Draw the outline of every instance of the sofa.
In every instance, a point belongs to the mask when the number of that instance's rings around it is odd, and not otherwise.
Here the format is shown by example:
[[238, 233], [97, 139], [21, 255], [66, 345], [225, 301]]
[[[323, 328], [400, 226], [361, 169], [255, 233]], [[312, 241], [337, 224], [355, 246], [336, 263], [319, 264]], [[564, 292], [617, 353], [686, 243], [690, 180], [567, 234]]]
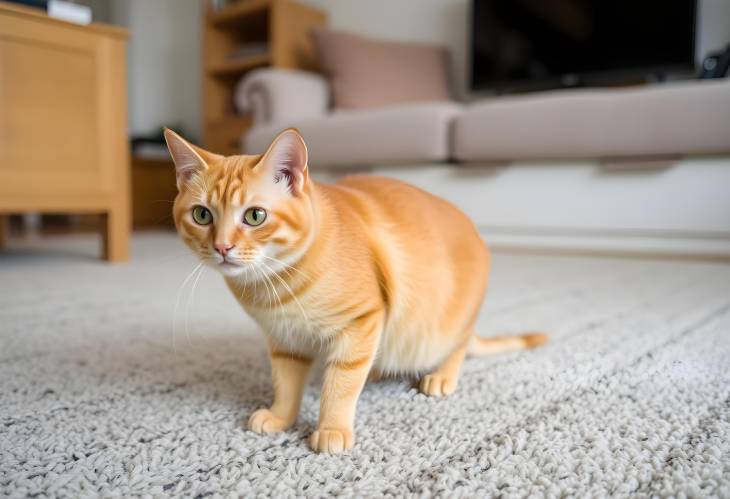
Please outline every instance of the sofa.
[[448, 101], [403, 104], [373, 109], [349, 111], [331, 111], [329, 81], [316, 73], [281, 69], [262, 69], [251, 72], [237, 85], [236, 108], [252, 114], [253, 126], [241, 139], [245, 153], [261, 153], [282, 128], [297, 127], [309, 145], [312, 175], [330, 181], [346, 174], [366, 172], [398, 177], [451, 200], [470, 215], [492, 246], [514, 249], [636, 253], [709, 258], [730, 258], [730, 80], [684, 81], [624, 88], [561, 90], [528, 94], [490, 97], [466, 103]]

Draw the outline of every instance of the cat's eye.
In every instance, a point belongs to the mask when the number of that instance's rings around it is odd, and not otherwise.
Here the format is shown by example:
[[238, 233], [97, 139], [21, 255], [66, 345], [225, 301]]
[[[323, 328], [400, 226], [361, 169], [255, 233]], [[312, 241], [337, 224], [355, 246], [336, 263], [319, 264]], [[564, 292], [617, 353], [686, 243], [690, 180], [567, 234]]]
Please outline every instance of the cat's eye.
[[265, 209], [258, 207], [254, 207], [246, 210], [243, 217], [244, 221], [247, 225], [253, 226], [257, 226], [262, 224], [265, 220], [267, 215]]
[[192, 211], [192, 217], [195, 222], [200, 225], [207, 225], [211, 224], [213, 220], [212, 213], [206, 208], [202, 206], [195, 206]]

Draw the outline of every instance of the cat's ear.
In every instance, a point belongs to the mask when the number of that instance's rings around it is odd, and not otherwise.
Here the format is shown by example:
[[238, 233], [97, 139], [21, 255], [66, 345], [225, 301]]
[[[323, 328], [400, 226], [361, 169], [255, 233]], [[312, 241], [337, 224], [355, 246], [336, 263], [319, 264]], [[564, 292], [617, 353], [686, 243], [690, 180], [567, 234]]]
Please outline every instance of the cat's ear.
[[289, 192], [294, 195], [298, 195], [303, 191], [308, 179], [308, 170], [307, 166], [308, 158], [307, 148], [303, 138], [297, 130], [292, 127], [281, 132], [274, 140], [255, 169], [263, 168], [270, 174], [275, 182], [286, 182]]
[[188, 142], [179, 135], [171, 130], [166, 128], [164, 131], [164, 136], [170, 153], [174, 162], [176, 169], [177, 183], [179, 188], [196, 173], [204, 170], [208, 168], [208, 162], [213, 161], [221, 157], [197, 147]]

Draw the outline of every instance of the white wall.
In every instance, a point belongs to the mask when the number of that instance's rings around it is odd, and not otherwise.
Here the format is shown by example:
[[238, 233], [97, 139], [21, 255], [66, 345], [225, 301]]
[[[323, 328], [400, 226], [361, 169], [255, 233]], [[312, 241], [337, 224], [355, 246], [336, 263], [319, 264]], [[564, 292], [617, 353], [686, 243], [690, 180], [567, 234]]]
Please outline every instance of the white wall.
[[708, 52], [723, 48], [730, 43], [730, 1], [726, 0], [700, 0], [699, 4], [698, 23], [698, 36], [696, 53], [698, 62], [700, 62]]
[[200, 2], [192, 0], [112, 0], [111, 22], [128, 27], [130, 34], [128, 53], [130, 130], [133, 135], [153, 132], [162, 124], [181, 124], [189, 138], [198, 139], [201, 135], [201, 32], [202, 24]]

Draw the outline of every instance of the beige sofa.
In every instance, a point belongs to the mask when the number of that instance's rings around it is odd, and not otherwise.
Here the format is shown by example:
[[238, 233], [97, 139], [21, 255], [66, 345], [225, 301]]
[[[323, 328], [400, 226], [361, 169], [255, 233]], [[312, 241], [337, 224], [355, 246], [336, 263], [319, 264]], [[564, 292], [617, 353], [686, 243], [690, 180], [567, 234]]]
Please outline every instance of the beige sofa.
[[245, 152], [260, 153], [283, 127], [297, 126], [307, 140], [313, 172], [328, 178], [363, 170], [399, 177], [444, 196], [462, 207], [498, 246], [683, 254], [705, 256], [730, 256], [730, 80], [680, 82], [623, 89], [564, 90], [514, 96], [486, 98], [472, 103], [434, 102], [360, 111], [330, 111], [328, 81], [317, 74], [265, 68], [249, 74], [239, 85], [236, 104], [241, 111], [253, 112], [254, 126], [242, 139]]

